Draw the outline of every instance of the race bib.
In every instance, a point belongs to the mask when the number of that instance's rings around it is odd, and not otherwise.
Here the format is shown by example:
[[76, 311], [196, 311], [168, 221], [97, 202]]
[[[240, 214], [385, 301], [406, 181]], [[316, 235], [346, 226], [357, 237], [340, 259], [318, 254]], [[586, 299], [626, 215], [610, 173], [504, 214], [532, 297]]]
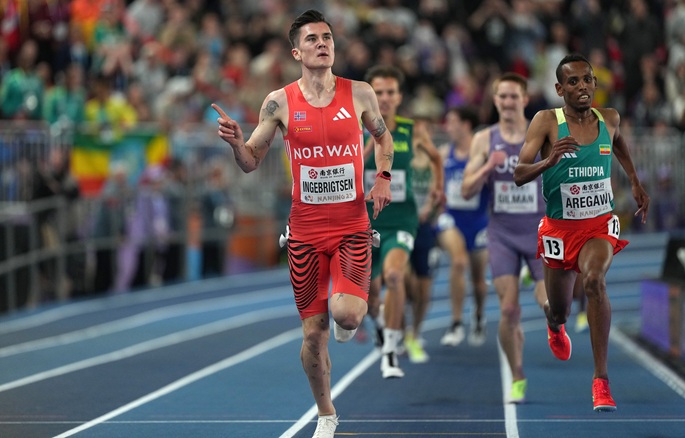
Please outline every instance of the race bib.
[[613, 192], [610, 177], [597, 181], [581, 183], [566, 183], [560, 185], [560, 190], [563, 209], [563, 219], [584, 219], [596, 217], [612, 211]]
[[521, 214], [534, 213], [538, 211], [538, 181], [532, 181], [524, 185], [519, 187], [512, 181], [499, 181], [494, 184], [494, 198], [493, 211], [497, 213]]
[[[390, 183], [390, 187], [392, 199], [391, 202], [402, 202], [406, 201], [407, 186], [406, 181], [406, 171], [401, 169], [397, 170], [393, 169], [391, 173], [392, 175], [392, 179]], [[368, 193], [375, 184], [377, 171], [373, 169], [367, 169], [364, 174], [365, 176], [365, 193]]]
[[319, 167], [313, 167], [302, 165], [300, 175], [301, 202], [308, 204], [327, 204], [347, 202], [355, 200], [356, 194], [354, 165], [350, 163], [335, 166]]
[[620, 223], [619, 219], [617, 215], [612, 215], [612, 216], [607, 223], [608, 227], [608, 229], [607, 234], [610, 236], [618, 239], [620, 234]]
[[454, 178], [447, 181], [446, 188], [446, 204], [449, 209], [462, 210], [476, 210], [480, 203], [480, 193], [467, 200], [462, 195], [461, 191], [463, 180], [463, 178]]
[[543, 235], [542, 238], [544, 249], [544, 257], [551, 259], [564, 260], [564, 243], [562, 239]]
[[397, 242], [408, 248], [409, 251], [412, 251], [414, 248], [414, 238], [411, 233], [401, 230], [400, 229], [397, 233]]

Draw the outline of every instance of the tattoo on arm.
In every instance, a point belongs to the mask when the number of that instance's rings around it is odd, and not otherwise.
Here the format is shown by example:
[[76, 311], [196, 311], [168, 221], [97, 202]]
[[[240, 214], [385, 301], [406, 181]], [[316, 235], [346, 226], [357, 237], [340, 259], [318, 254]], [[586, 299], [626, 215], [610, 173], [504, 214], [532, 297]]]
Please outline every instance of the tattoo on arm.
[[385, 124], [383, 118], [379, 117], [374, 120], [374, 122], [375, 126], [372, 131], [372, 135], [376, 138], [378, 138], [384, 134], [387, 130], [387, 128]]
[[268, 101], [263, 112], [264, 112], [266, 116], [273, 117], [275, 112], [279, 107], [279, 106], [276, 101], [272, 100], [271, 100], [269, 101]]

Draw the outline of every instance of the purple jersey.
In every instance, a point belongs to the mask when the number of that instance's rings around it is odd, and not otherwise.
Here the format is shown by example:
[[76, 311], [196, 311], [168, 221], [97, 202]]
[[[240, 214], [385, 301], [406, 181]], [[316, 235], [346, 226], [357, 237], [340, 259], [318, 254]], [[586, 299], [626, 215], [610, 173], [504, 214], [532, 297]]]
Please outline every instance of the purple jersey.
[[521, 257], [525, 258], [533, 276], [537, 281], [543, 278], [540, 260], [536, 260], [537, 238], [537, 228], [545, 210], [545, 204], [542, 194], [540, 177], [518, 188], [514, 182], [513, 175], [523, 143], [512, 144], [503, 140], [498, 124], [490, 128], [490, 153], [497, 150], [504, 150], [507, 155], [505, 162], [491, 171], [488, 181], [490, 192], [490, 219], [488, 225], [488, 246], [493, 277], [509, 274], [519, 276]]

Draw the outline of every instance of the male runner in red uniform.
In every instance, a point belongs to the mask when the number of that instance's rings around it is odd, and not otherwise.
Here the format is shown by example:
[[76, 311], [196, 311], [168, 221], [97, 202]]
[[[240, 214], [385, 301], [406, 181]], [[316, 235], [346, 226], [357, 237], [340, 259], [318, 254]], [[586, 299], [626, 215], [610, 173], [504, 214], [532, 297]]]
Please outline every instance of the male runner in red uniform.
[[[391, 201], [390, 184], [393, 155], [393, 141], [380, 113], [375, 93], [369, 84], [334, 76], [331, 69], [334, 62], [334, 43], [330, 25], [319, 11], [309, 10], [297, 17], [291, 26], [289, 34], [294, 59], [301, 63], [302, 76], [298, 81], [270, 93], [263, 102], [258, 125], [246, 142], [240, 126], [215, 104], [211, 105], [219, 114], [219, 136], [233, 147], [237, 164], [247, 173], [256, 169], [266, 154], [278, 129], [282, 132], [293, 178], [292, 204], [287, 237], [288, 257], [295, 299], [302, 322], [304, 338], [301, 353], [301, 359], [318, 409], [319, 419], [315, 436], [332, 437], [338, 422], [330, 391], [331, 363], [328, 350], [329, 328], [329, 307], [334, 320], [336, 340], [343, 342], [351, 339], [366, 313], [370, 280], [372, 235], [365, 200], [373, 200], [373, 218]], [[363, 136], [360, 120], [375, 139], [375, 160], [378, 172], [375, 184], [365, 198], [363, 184]], [[327, 299], [332, 282], [331, 300]]]

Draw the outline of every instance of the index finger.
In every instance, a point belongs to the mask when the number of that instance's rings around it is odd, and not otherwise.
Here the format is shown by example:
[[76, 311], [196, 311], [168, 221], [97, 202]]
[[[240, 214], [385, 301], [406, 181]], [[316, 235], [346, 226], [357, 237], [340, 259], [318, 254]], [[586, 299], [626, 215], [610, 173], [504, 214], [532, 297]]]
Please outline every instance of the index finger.
[[378, 198], [374, 198], [373, 204], [373, 215], [372, 217], [374, 220], [377, 219], [377, 218], [379, 214], [382, 209], [380, 202]]
[[229, 118], [227, 114], [225, 113], [223, 109], [219, 107], [216, 103], [212, 103], [211, 106], [220, 116], [222, 118], [228, 120]]

